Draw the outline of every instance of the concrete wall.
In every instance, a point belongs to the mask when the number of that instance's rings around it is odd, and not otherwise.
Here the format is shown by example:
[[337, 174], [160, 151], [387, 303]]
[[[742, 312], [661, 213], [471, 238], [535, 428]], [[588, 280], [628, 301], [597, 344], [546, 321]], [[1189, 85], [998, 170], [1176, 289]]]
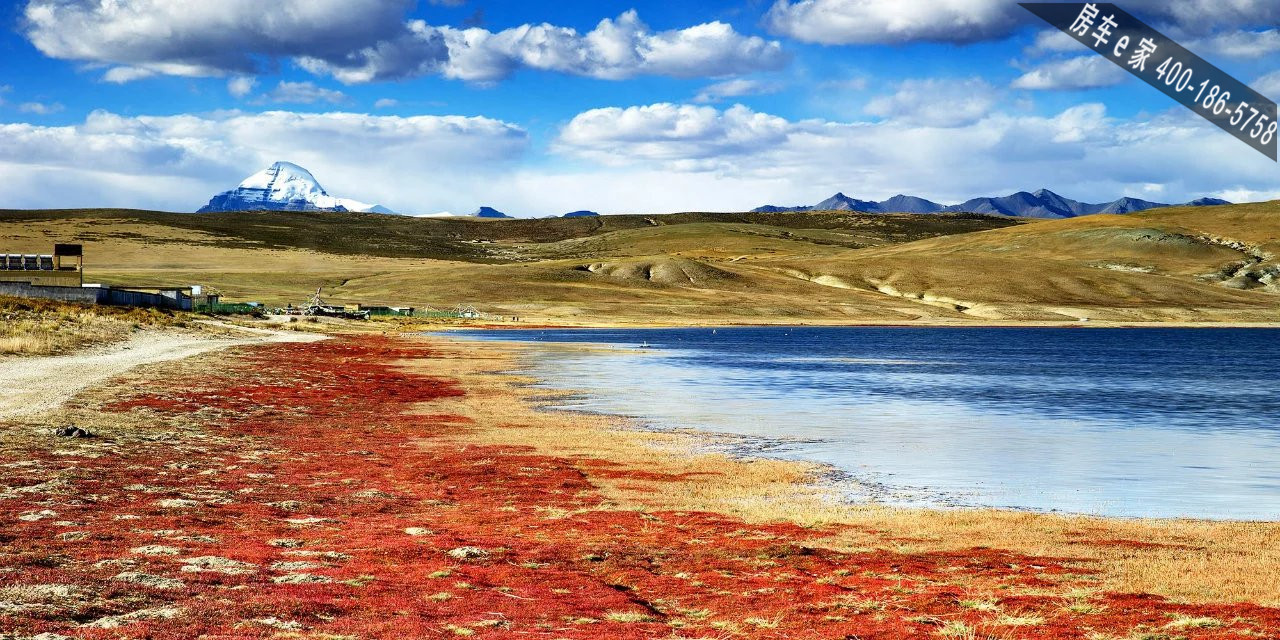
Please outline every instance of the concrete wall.
[[183, 310], [191, 310], [192, 306], [190, 297], [172, 292], [161, 294], [102, 287], [35, 286], [21, 282], [0, 282], [0, 295], [46, 299], [74, 303], [161, 308]]
[[80, 272], [75, 270], [53, 271], [46, 271], [32, 270], [28, 271], [16, 270], [0, 270], [0, 282], [23, 282], [43, 286], [56, 286], [79, 287], [82, 282]]

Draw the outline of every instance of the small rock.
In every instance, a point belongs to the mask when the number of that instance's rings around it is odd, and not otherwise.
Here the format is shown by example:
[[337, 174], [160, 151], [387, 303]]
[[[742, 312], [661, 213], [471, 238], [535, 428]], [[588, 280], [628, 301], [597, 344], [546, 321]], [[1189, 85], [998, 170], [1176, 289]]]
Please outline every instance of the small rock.
[[146, 545], [130, 549], [131, 553], [139, 555], [156, 556], [175, 556], [182, 552], [179, 548], [161, 545]]
[[271, 564], [271, 569], [279, 571], [302, 571], [322, 568], [321, 564], [305, 561], [282, 561]]
[[56, 517], [59, 513], [46, 509], [40, 511], [23, 514], [18, 516], [18, 520], [28, 522], [34, 522], [51, 517]]
[[170, 620], [181, 616], [184, 612], [181, 608], [169, 606], [163, 606], [135, 611], [127, 614], [101, 618], [84, 626], [91, 628], [108, 629], [114, 629], [136, 621]]
[[301, 540], [289, 538], [280, 538], [276, 539], [272, 539], [268, 543], [270, 546], [280, 548], [297, 548], [303, 546], [305, 543]]
[[295, 621], [287, 621], [272, 617], [258, 618], [253, 621], [257, 624], [273, 628], [290, 631], [295, 631], [303, 629], [303, 625]]
[[256, 573], [256, 566], [248, 563], [216, 556], [201, 556], [183, 560], [184, 565], [181, 570], [185, 572], [212, 572], [230, 575], [242, 575]]
[[336, 522], [333, 519], [320, 517], [302, 517], [298, 518], [291, 518], [285, 519], [285, 522], [295, 526], [306, 526], [324, 523]]
[[91, 438], [96, 437], [96, 435], [82, 428], [75, 426], [66, 426], [55, 430], [54, 435], [58, 437], [79, 438]]
[[488, 558], [490, 554], [487, 550], [476, 547], [469, 546], [465, 546], [452, 549], [447, 551], [447, 555], [457, 559], [481, 559]]
[[279, 576], [272, 578], [272, 582], [278, 584], [323, 584], [332, 582], [332, 578], [325, 576], [301, 573], [296, 573]]
[[126, 571], [116, 575], [113, 579], [119, 581], [128, 582], [158, 589], [178, 589], [182, 588], [186, 585], [182, 580], [138, 572]]
[[433, 531], [429, 529], [421, 527], [409, 527], [404, 529], [404, 532], [409, 535], [414, 536], [432, 535]]
[[165, 499], [154, 502], [155, 505], [162, 508], [192, 508], [201, 506], [200, 502], [194, 500], [182, 499]]

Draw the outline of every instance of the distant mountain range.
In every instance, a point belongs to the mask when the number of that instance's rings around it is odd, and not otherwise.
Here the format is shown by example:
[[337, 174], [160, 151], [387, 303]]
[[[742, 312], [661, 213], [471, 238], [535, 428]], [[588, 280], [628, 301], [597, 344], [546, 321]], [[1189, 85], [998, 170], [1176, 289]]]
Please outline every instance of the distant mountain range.
[[[919, 197], [899, 195], [880, 202], [861, 200], [839, 193], [815, 205], [790, 207], [770, 205], [755, 208], [752, 212], [852, 211], [870, 213], [919, 213], [964, 212], [1038, 218], [1066, 218], [1096, 214], [1121, 214], [1172, 206], [1167, 204], [1126, 197], [1108, 203], [1090, 204], [1066, 198], [1047, 189], [1042, 189], [1033, 193], [1018, 192], [1008, 196], [975, 198], [957, 205], [948, 206]], [[395, 213], [386, 207], [329, 195], [308, 170], [290, 162], [280, 161], [242, 181], [236, 188], [216, 195], [197, 212], [215, 212], [265, 210]], [[471, 217], [491, 219], [509, 219], [514, 217], [492, 207], [482, 205]], [[1193, 207], [1232, 204], [1222, 199], [1202, 198], [1185, 204]], [[580, 210], [562, 214], [564, 218], [594, 217], [600, 215], [594, 211]], [[419, 217], [454, 217], [450, 212], [440, 212]]]
[[267, 210], [306, 211], [347, 211], [381, 213], [395, 213], [385, 207], [368, 204], [347, 198], [330, 196], [309, 171], [293, 163], [280, 161], [245, 179], [236, 188], [216, 195], [203, 207], [199, 208], [198, 213], [213, 212]]
[[[1047, 189], [1042, 189], [1032, 193], [1022, 191], [1008, 196], [975, 198], [957, 205], [947, 206], [919, 197], [899, 195], [880, 202], [859, 200], [839, 193], [815, 205], [788, 207], [769, 205], [756, 208], [752, 212], [853, 211], [871, 213], [923, 213], [964, 212], [1038, 218], [1066, 218], [1097, 214], [1121, 214], [1166, 207], [1173, 205], [1126, 197], [1108, 203], [1090, 204], [1066, 198]], [[1231, 204], [1227, 201], [1214, 198], [1202, 198], [1185, 204], [1191, 206], [1209, 206]]]

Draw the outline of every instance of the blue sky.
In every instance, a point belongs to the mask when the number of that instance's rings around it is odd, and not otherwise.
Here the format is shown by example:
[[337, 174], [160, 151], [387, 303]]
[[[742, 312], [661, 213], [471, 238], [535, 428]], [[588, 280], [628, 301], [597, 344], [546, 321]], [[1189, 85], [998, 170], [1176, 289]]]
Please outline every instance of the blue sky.
[[[4, 5], [0, 38], [0, 207], [116, 206], [190, 210], [275, 160], [291, 160], [309, 168], [332, 194], [380, 203], [405, 213], [467, 212], [484, 203], [523, 216], [587, 208], [609, 213], [744, 209], [763, 204], [809, 204], [839, 191], [870, 200], [904, 192], [948, 202], [1044, 186], [1090, 202], [1131, 196], [1175, 202], [1211, 194], [1241, 201], [1280, 197], [1276, 165], [1076, 44], [1056, 36], [1010, 0], [794, 0], [696, 3], [349, 0], [229, 0], [196, 9], [170, 0], [32, 0]], [[1135, 0], [1121, 5], [1160, 27], [1212, 62], [1272, 97], [1280, 95], [1280, 2], [1239, 0], [1226, 9], [1213, 0]]]

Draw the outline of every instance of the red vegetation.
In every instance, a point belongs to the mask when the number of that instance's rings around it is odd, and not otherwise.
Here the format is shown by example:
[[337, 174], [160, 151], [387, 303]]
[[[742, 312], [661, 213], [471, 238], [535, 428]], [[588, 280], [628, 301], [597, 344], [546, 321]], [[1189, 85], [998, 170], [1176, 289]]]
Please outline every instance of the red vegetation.
[[[828, 533], [787, 525], [750, 525], [711, 513], [607, 511], [592, 478], [679, 479], [608, 463], [546, 457], [516, 448], [461, 445], [450, 436], [474, 426], [459, 417], [408, 412], [414, 405], [463, 394], [454, 382], [405, 373], [389, 363], [432, 355], [425, 347], [378, 336], [311, 343], [250, 348], [213, 378], [147, 381], [109, 410], [138, 412], [160, 425], [195, 416], [203, 427], [150, 437], [107, 437], [67, 455], [43, 447], [0, 461], [10, 490], [0, 500], [0, 637], [51, 632], [79, 638], [252, 638], [284, 635], [319, 638], [432, 638], [458, 635], [566, 638], [746, 637], [773, 638], [917, 638], [962, 635], [959, 623], [998, 638], [1086, 638], [1091, 631], [1124, 637], [1140, 627], [1158, 638], [1278, 637], [1280, 611], [1257, 606], [1181, 606], [1153, 596], [1105, 595], [1090, 600], [1093, 611], [1072, 610], [1064, 597], [1016, 594], [1077, 579], [1062, 560], [1025, 557], [994, 549], [906, 555], [884, 551], [843, 555], [811, 546]], [[1177, 616], [1213, 618], [1221, 624], [1167, 627]], [[1043, 620], [1017, 627], [999, 625], [1002, 614]], [[975, 599], [995, 603], [1000, 611], [971, 604]]]

